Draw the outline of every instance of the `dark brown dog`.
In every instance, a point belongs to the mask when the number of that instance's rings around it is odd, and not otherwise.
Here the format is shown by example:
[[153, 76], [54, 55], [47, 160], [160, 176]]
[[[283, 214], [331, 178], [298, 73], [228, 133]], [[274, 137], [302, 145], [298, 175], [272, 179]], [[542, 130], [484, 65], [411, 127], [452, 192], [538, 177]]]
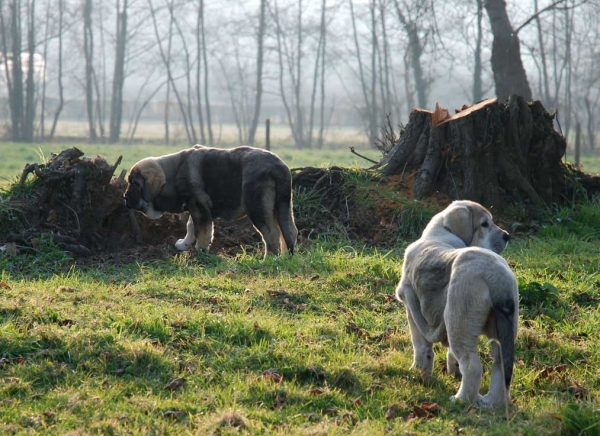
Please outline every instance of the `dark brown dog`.
[[292, 182], [290, 170], [279, 157], [265, 150], [244, 146], [226, 150], [196, 145], [191, 148], [167, 155], [142, 159], [132, 167], [128, 180], [129, 184], [124, 195], [127, 207], [143, 212], [150, 219], [159, 219], [163, 212], [179, 213], [189, 210], [186, 237], [177, 241], [175, 247], [182, 252], [194, 246], [199, 249], [208, 250], [213, 238], [213, 219], [218, 218], [233, 220], [248, 216], [265, 242], [265, 254], [278, 254], [286, 247], [293, 254], [298, 232], [294, 222], [292, 207]]

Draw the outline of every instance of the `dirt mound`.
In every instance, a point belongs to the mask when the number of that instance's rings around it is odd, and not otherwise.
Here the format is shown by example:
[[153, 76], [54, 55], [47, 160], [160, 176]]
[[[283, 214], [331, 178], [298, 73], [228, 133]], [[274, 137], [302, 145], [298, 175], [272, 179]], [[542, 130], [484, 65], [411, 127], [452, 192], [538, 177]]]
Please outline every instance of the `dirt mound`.
[[[158, 255], [157, 251], [148, 247], [166, 246], [171, 247], [174, 242], [185, 235], [185, 224], [187, 216], [164, 214], [159, 220], [150, 220], [140, 213], [127, 209], [122, 199], [126, 188], [125, 171], [118, 177], [113, 177], [121, 158], [112, 166], [101, 156], [87, 158], [78, 148], [70, 148], [53, 157], [45, 164], [26, 164], [19, 183], [4, 194], [0, 213], [0, 240], [15, 244], [22, 251], [34, 250], [44, 239], [58, 244], [65, 250], [79, 256], [89, 256], [110, 253], [120, 253], [136, 258], [147, 253], [150, 257]], [[218, 220], [215, 224], [215, 238], [210, 252], [233, 255], [245, 249], [253, 250], [261, 239], [248, 220], [230, 223]]]

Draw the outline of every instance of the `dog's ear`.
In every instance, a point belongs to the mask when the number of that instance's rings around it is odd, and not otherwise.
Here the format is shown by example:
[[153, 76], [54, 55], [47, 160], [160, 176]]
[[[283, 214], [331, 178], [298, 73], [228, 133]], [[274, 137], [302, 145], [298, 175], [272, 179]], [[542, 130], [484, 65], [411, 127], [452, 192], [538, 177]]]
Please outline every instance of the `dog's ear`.
[[443, 225], [447, 230], [461, 238], [467, 246], [472, 242], [473, 236], [473, 226], [472, 217], [473, 213], [470, 207], [463, 206], [459, 206], [450, 209], [444, 216], [443, 221]]
[[143, 193], [144, 198], [146, 201], [150, 201], [158, 195], [163, 187], [166, 183], [166, 176], [161, 166], [153, 159], [144, 159], [137, 164], [137, 170], [144, 180]]

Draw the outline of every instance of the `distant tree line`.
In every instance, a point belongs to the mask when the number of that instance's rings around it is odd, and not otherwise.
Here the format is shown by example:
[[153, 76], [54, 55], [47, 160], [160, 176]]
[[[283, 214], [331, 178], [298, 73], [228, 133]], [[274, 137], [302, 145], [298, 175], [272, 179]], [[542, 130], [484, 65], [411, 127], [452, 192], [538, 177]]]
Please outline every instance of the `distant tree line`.
[[[5, 136], [12, 141], [54, 140], [65, 106], [71, 101], [83, 101], [89, 140], [115, 143], [134, 140], [145, 110], [161, 101], [163, 105], [164, 142], [171, 143], [174, 118], [183, 125], [186, 143], [216, 144], [215, 106], [224, 102], [230, 106], [240, 143], [254, 144], [266, 100], [280, 104], [293, 141], [298, 148], [323, 147], [333, 111], [339, 105], [350, 105], [361, 117], [368, 140], [375, 142], [387, 117], [400, 122], [414, 106], [429, 107], [438, 99], [439, 89], [449, 89], [469, 104], [494, 94], [502, 101], [515, 92], [527, 100], [540, 99], [548, 109], [557, 111], [566, 136], [575, 124], [583, 126], [589, 147], [594, 147], [600, 107], [600, 5], [594, 0], [534, 0], [529, 4], [499, 0], [361, 0], [219, 0], [0, 0], [0, 95], [8, 98], [10, 115]], [[124, 99], [133, 102], [133, 110], [124, 111]]]

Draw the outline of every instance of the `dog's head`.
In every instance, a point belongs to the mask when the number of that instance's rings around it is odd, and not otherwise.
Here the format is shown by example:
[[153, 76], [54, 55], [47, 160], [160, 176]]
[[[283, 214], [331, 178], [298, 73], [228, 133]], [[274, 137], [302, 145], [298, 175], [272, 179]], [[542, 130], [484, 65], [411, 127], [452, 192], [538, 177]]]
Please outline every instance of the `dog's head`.
[[162, 212], [155, 210], [152, 201], [159, 194], [166, 182], [166, 177], [164, 171], [155, 158], [150, 157], [142, 160], [135, 164], [131, 170], [128, 179], [128, 186], [124, 196], [125, 202], [128, 208], [138, 210], [144, 213], [148, 218], [157, 219], [162, 216]]
[[459, 237], [467, 246], [471, 246], [485, 248], [499, 254], [505, 249], [510, 238], [508, 233], [494, 224], [491, 213], [486, 208], [475, 202], [463, 200], [453, 202], [443, 213], [443, 225], [446, 230]]

